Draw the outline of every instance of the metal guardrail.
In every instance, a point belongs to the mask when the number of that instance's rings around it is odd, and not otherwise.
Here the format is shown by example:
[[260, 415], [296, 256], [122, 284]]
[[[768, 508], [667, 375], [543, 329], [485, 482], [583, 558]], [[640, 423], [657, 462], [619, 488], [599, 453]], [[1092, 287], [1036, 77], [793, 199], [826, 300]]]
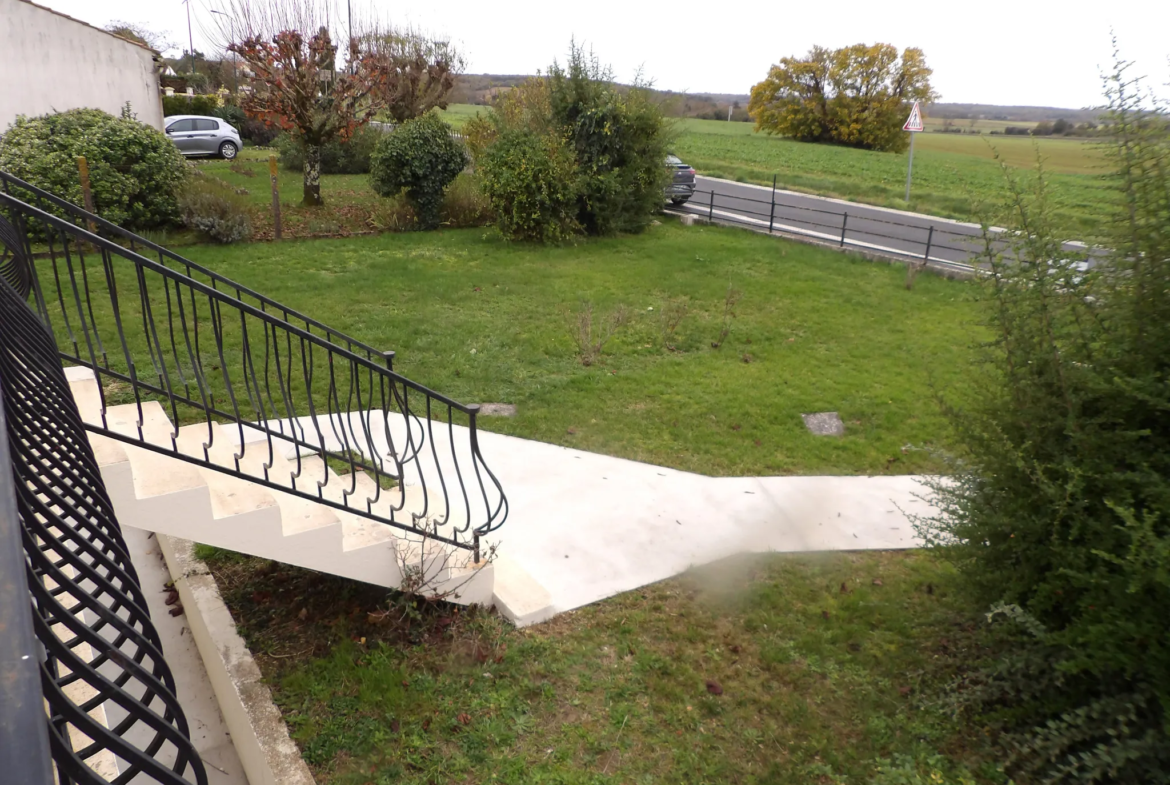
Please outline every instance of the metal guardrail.
[[[164, 251], [127, 231], [99, 224], [116, 241], [81, 226], [101, 220], [72, 205], [63, 219], [19, 199], [9, 192], [0, 192], [0, 215], [7, 215], [13, 227], [0, 238], [16, 236], [20, 242], [8, 252], [27, 258], [38, 317], [53, 331], [62, 360], [93, 369], [101, 393], [102, 423], [86, 423], [89, 430], [427, 537], [478, 553], [480, 536], [501, 526], [509, 509], [502, 487], [482, 457], [477, 432], [478, 405], [463, 405], [393, 371], [393, 352], [379, 353], [310, 319], [201, 267], [197, 271], [212, 278], [208, 284], [186, 273], [188, 262], [170, 254], [156, 262], [132, 250], [140, 245]], [[161, 403], [174, 426], [167, 445], [144, 439], [144, 403]], [[114, 401], [137, 406], [137, 432], [128, 435], [111, 427], [106, 414]], [[210, 458], [217, 436], [214, 421], [234, 431], [234, 466], [224, 466]], [[179, 449], [178, 427], [198, 422], [208, 426], [201, 457]], [[288, 453], [296, 471], [289, 479], [269, 473], [277, 452]], [[425, 506], [407, 505], [407, 484], [421, 486]], [[357, 474], [365, 471], [376, 482], [372, 493], [358, 489]], [[242, 462], [260, 455], [261, 473], [243, 471]], [[308, 453], [324, 459], [316, 469], [303, 458]]]
[[[981, 232], [958, 231], [933, 222], [925, 226], [876, 217], [860, 203], [852, 213], [844, 204], [838, 210], [777, 202], [774, 188], [770, 200], [723, 193], [710, 189], [696, 189], [684, 212], [702, 217], [713, 223], [736, 225], [764, 232], [807, 238], [843, 247], [852, 247], [967, 272], [976, 268], [972, 258], [986, 252], [985, 239]], [[993, 253], [1009, 250], [1009, 244], [991, 237]], [[954, 255], [970, 261], [961, 261]]]
[[171, 785], [208, 783], [206, 772], [198, 756], [139, 583], [50, 334], [18, 290], [20, 279], [8, 271], [0, 279], [0, 718], [0, 780], [23, 785], [149, 781]]

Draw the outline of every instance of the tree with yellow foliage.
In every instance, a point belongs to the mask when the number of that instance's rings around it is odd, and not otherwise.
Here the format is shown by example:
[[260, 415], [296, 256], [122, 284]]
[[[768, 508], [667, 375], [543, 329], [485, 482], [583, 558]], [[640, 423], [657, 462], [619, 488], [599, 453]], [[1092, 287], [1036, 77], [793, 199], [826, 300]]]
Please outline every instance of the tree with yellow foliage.
[[772, 67], [766, 79], [753, 87], [748, 109], [757, 129], [803, 141], [835, 143], [866, 149], [899, 152], [906, 148], [909, 138], [901, 129], [913, 101], [931, 102], [939, 98], [930, 85], [931, 69], [926, 66], [922, 49], [906, 48], [900, 55], [894, 45], [880, 44], [859, 44], [834, 50], [816, 46], [803, 58], [782, 58], [779, 64]]

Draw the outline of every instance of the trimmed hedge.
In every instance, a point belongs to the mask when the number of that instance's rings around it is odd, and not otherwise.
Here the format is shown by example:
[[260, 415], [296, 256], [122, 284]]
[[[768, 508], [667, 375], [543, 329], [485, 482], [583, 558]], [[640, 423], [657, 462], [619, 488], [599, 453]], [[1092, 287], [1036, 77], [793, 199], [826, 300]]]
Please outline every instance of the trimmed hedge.
[[115, 117], [96, 109], [77, 109], [35, 118], [19, 117], [0, 140], [0, 168], [56, 195], [80, 205], [84, 205], [77, 162], [78, 156], [85, 156], [89, 167], [91, 188], [96, 210], [104, 219], [131, 229], [149, 229], [174, 225], [179, 219], [177, 193], [187, 177], [188, 169], [179, 151], [163, 133], [136, 120]]

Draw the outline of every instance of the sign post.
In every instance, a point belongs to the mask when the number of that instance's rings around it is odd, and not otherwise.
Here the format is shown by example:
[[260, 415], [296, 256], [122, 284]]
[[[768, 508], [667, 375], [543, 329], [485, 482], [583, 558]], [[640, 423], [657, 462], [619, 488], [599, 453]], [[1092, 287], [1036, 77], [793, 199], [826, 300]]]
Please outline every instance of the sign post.
[[910, 132], [911, 136], [908, 167], [905, 196], [905, 201], [909, 203], [913, 160], [915, 135], [924, 130], [921, 108], [919, 102], [915, 101], [909, 117], [903, 127], [904, 131]]

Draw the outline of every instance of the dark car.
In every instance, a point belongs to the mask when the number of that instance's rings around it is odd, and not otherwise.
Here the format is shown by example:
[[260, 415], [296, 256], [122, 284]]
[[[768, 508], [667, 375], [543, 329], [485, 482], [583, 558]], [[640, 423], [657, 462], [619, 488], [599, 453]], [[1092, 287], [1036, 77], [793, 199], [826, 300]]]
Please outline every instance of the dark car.
[[696, 172], [694, 168], [684, 163], [677, 157], [669, 154], [666, 159], [666, 164], [673, 174], [673, 181], [666, 189], [666, 195], [676, 207], [685, 203], [693, 196], [696, 189]]
[[227, 159], [234, 159], [242, 147], [242, 142], [237, 130], [224, 120], [212, 117], [188, 115], [178, 115], [164, 118], [165, 132], [184, 156], [197, 156], [208, 155], [217, 156]]

